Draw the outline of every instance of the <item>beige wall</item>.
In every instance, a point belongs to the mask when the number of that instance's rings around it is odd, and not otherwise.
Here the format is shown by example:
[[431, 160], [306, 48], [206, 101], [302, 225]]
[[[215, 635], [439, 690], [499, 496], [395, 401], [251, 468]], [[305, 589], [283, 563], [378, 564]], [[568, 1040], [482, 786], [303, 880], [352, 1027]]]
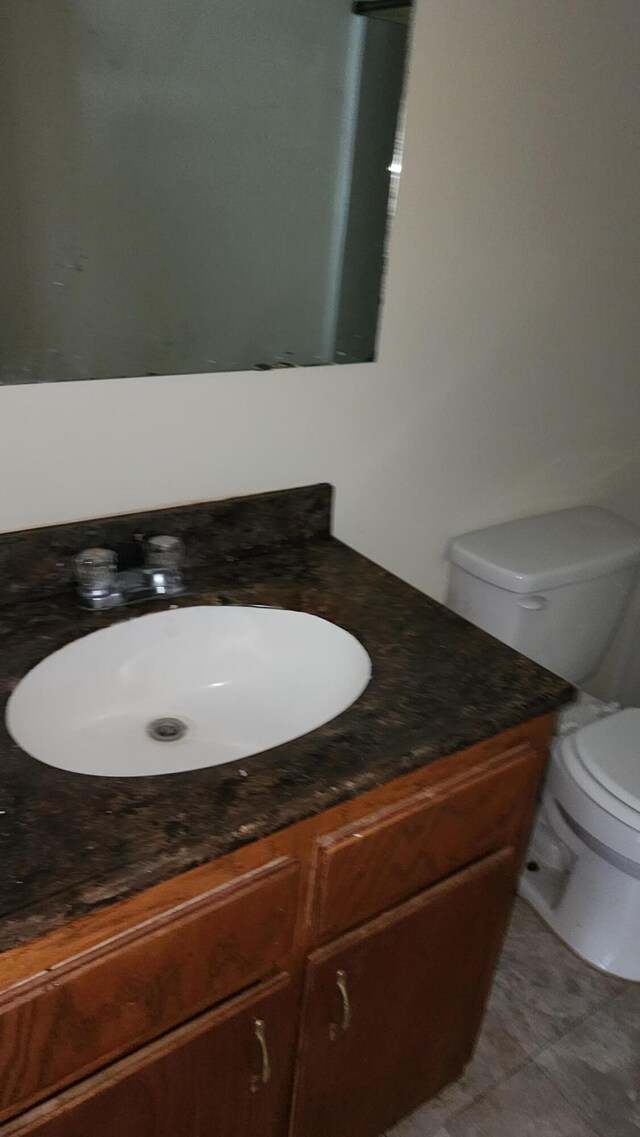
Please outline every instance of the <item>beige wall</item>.
[[337, 485], [337, 534], [423, 589], [441, 597], [445, 578], [443, 547], [452, 533], [520, 514], [586, 501], [603, 501], [640, 522], [638, 250], [637, 202], [640, 155], [637, 145], [639, 28], [637, 0], [419, 0], [409, 93], [405, 167], [395, 228], [378, 363], [284, 372], [101, 381], [0, 389], [0, 530], [324, 480]]

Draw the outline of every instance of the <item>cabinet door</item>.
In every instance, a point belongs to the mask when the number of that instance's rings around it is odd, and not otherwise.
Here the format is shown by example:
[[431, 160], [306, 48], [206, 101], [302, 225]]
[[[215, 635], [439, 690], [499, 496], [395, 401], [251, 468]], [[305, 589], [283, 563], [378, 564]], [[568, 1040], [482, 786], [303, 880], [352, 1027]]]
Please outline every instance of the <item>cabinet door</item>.
[[282, 975], [217, 1008], [63, 1094], [0, 1128], [3, 1137], [175, 1137], [283, 1137], [287, 1132], [295, 1038], [297, 1005], [289, 978]]
[[354, 931], [315, 951], [309, 958], [305, 992], [292, 1134], [298, 1137], [376, 1137], [461, 1073], [473, 1050], [513, 894], [515, 857], [513, 849], [503, 849], [485, 858]]

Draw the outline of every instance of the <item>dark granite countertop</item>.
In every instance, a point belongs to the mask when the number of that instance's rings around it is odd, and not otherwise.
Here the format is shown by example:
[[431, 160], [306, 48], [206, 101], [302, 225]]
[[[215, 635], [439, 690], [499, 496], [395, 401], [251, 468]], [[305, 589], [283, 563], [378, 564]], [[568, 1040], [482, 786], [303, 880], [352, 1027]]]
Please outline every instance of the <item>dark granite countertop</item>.
[[188, 571], [190, 590], [178, 605], [233, 603], [276, 605], [317, 614], [349, 630], [362, 642], [372, 658], [373, 677], [361, 698], [336, 719], [312, 733], [252, 758], [195, 772], [144, 778], [102, 778], [70, 774], [45, 765], [22, 753], [4, 727], [4, 703], [19, 679], [38, 661], [67, 642], [113, 622], [168, 606], [157, 602], [101, 614], [81, 612], [69, 591], [35, 599], [31, 593], [0, 611], [0, 916], [0, 950], [6, 950], [79, 916], [191, 868], [485, 738], [557, 708], [571, 696], [569, 685], [495, 640], [321, 531], [290, 545], [282, 544], [231, 563], [228, 559], [208, 568], [197, 564]]

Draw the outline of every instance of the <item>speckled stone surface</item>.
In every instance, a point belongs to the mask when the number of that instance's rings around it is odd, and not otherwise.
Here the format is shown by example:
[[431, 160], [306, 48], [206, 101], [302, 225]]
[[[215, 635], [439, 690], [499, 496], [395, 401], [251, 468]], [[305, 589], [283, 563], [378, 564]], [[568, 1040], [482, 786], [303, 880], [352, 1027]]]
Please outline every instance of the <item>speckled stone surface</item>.
[[[334, 621], [357, 636], [371, 655], [374, 676], [361, 698], [343, 714], [311, 734], [254, 757], [205, 770], [159, 777], [106, 779], [65, 773], [30, 758], [15, 745], [4, 727], [4, 703], [19, 679], [43, 657], [70, 641], [113, 622], [166, 607], [164, 603], [146, 604], [102, 614], [81, 612], [69, 590], [35, 600], [32, 593], [0, 611], [0, 864], [0, 951], [30, 939], [67, 921], [202, 863], [492, 735], [559, 707], [572, 693], [567, 684], [474, 627], [326, 534], [323, 524], [299, 524], [294, 544], [278, 543], [238, 560], [211, 553], [187, 572], [190, 590], [178, 604], [258, 603], [306, 611]], [[319, 519], [318, 495], [308, 494]]]

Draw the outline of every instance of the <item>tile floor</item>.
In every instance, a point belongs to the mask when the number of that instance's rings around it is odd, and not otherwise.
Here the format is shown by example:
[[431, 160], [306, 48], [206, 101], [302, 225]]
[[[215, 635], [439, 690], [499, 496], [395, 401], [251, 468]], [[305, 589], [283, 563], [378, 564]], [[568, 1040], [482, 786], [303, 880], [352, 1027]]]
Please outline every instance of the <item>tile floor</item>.
[[640, 1137], [640, 986], [604, 976], [579, 960], [554, 936], [522, 900], [517, 901], [504, 946], [477, 1051], [461, 1079], [388, 1133], [386, 1137]]

